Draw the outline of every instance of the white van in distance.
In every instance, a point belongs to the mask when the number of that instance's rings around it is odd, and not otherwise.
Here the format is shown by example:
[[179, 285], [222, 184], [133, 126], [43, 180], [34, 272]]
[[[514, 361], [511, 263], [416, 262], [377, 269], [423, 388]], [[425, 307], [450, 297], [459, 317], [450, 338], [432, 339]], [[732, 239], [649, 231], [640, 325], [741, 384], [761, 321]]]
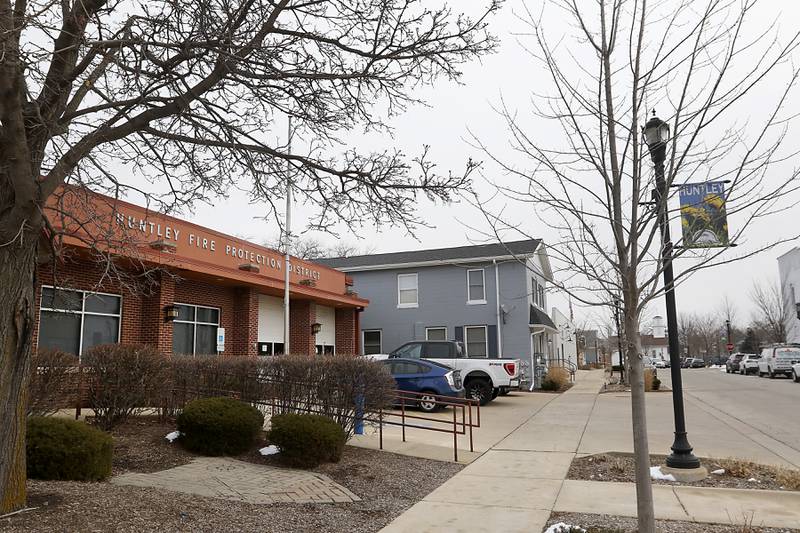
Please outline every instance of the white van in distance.
[[782, 374], [788, 377], [792, 377], [792, 368], [794, 364], [800, 363], [800, 344], [774, 344], [762, 349], [761, 358], [758, 363], [758, 374], [760, 378], [767, 374], [772, 379], [778, 374]]

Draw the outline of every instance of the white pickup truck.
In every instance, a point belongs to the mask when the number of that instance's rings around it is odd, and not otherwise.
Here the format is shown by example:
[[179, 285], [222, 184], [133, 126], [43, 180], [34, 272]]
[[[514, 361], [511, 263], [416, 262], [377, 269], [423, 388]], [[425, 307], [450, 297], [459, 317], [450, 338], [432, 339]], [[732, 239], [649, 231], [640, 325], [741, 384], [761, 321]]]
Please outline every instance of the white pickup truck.
[[459, 370], [463, 380], [466, 397], [478, 400], [481, 405], [485, 405], [499, 395], [519, 387], [520, 359], [466, 358], [461, 343], [454, 341], [413, 341], [404, 344], [388, 354], [376, 354], [365, 356], [377, 360], [381, 360], [394, 357], [416, 359], [430, 359]]

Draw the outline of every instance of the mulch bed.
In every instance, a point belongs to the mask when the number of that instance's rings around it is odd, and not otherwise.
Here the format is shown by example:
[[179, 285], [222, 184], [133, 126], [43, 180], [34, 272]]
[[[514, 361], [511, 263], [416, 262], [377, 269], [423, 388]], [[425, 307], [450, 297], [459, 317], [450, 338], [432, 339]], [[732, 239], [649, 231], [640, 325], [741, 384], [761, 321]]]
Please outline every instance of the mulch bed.
[[[561, 523], [582, 527], [589, 533], [634, 533], [638, 531], [636, 518], [591, 514], [566, 513], [552, 513], [546, 526]], [[758, 524], [738, 525], [708, 524], [682, 521], [656, 520], [656, 530], [660, 533], [705, 533], [709, 532], [720, 533], [794, 533], [799, 530], [784, 528], [766, 528], [758, 527]], [[740, 522], [746, 522], [744, 516]]]
[[[361, 502], [342, 504], [286, 504], [256, 505], [153, 489], [97, 483], [28, 480], [28, 506], [37, 509], [0, 520], [0, 532], [114, 531], [118, 532], [225, 531], [292, 533], [305, 532], [377, 531], [463, 468], [462, 465], [403, 456], [390, 453], [347, 446], [340, 463], [323, 465], [313, 470], [327, 475], [362, 498]], [[156, 419], [138, 418], [111, 432], [115, 441], [114, 475], [126, 472], [151, 472], [189, 463], [195, 456], [177, 445], [168, 443], [163, 437], [176, 427], [171, 423], [163, 424]], [[255, 451], [236, 457], [241, 460], [277, 465], [276, 457], [263, 457]]]
[[[679, 483], [662, 480], [653, 480], [653, 484], [661, 484], [672, 485], [678, 484], [692, 486], [725, 488], [773, 490], [799, 490], [786, 487], [776, 476], [778, 469], [770, 466], [739, 462], [736, 463], [747, 465], [742, 477], [731, 475], [729, 464], [724, 464], [732, 460], [701, 459], [703, 465], [711, 472], [721, 468], [725, 469], [725, 473], [720, 475], [710, 473], [706, 479], [695, 482], [683, 482]], [[632, 454], [618, 453], [605, 453], [574, 459], [568, 472], [568, 479], [635, 483], [635, 464]], [[651, 455], [651, 466], [664, 465], [666, 456], [662, 455]], [[748, 481], [752, 478], [757, 481]]]

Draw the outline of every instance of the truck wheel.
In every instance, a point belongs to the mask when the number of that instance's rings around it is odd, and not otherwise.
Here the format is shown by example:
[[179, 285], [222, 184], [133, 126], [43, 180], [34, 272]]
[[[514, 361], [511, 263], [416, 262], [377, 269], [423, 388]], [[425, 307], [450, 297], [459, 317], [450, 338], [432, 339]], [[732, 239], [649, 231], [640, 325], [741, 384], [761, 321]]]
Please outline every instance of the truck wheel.
[[793, 381], [797, 383], [800, 383], [800, 377], [793, 369], [792, 373]]
[[768, 368], [768, 375], [770, 379], [775, 379], [775, 374], [771, 368]]
[[465, 394], [467, 398], [477, 400], [481, 406], [484, 406], [490, 402], [492, 398], [492, 388], [490, 383], [483, 379], [473, 379], [468, 382], [465, 387]]

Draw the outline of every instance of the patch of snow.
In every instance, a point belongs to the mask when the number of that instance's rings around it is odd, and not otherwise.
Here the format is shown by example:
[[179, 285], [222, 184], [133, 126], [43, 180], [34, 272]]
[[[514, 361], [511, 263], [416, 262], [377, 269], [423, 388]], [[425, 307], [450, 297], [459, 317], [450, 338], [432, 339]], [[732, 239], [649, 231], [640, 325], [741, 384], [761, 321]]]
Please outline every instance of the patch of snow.
[[751, 478], [746, 481], [750, 482], [754, 482], [759, 483], [761, 482], [755, 478]]
[[722, 475], [726, 473], [725, 469], [718, 469], [713, 471], [710, 473], [716, 475]]
[[651, 479], [656, 480], [661, 480], [674, 482], [676, 481], [675, 477], [671, 474], [663, 474], [659, 465], [654, 467], [650, 467], [650, 473]]
[[165, 436], [165, 439], [169, 441], [171, 443], [181, 436], [181, 432], [177, 431], [172, 431]]
[[723, 366], [721, 366], [720, 369], [721, 372], [726, 372], [726, 368]]
[[581, 532], [586, 533], [586, 530], [577, 526], [571, 525], [561, 522], [549, 526], [543, 533], [555, 533], [572, 532], [570, 533]]
[[277, 446], [273, 445], [270, 445], [259, 449], [259, 453], [264, 456], [272, 455], [276, 454], [280, 452], [280, 450]]
[[724, 366], [715, 364], [710, 366], [711, 369], [721, 369], [725, 368]]

